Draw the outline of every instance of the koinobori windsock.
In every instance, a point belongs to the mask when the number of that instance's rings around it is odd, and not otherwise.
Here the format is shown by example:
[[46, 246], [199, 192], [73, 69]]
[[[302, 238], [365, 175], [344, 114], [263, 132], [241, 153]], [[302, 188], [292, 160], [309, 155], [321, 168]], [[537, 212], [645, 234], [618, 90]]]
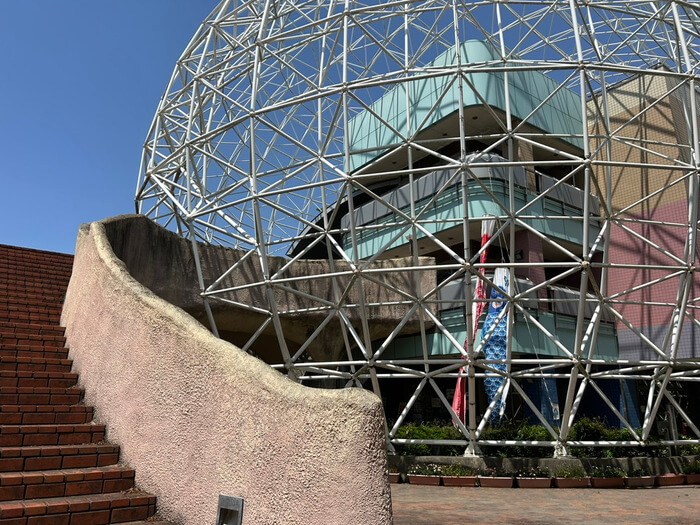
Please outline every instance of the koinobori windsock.
[[[488, 338], [483, 347], [486, 360], [505, 360], [507, 356], [507, 345], [510, 313], [508, 309], [508, 304], [502, 292], [508, 291], [509, 281], [509, 271], [504, 268], [496, 268], [493, 281], [498, 286], [491, 289], [491, 301], [482, 330], [482, 340]], [[499, 390], [504, 381], [503, 376], [487, 371], [484, 380], [489, 405], [496, 399]], [[507, 391], [504, 391], [500, 398], [495, 404], [491, 416], [492, 424], [500, 420], [504, 414]], [[488, 367], [500, 371], [505, 372], [507, 368], [505, 363], [491, 363]]]
[[[478, 331], [479, 319], [484, 309], [485, 304], [483, 301], [486, 297], [486, 286], [484, 280], [478, 277], [474, 295], [474, 300], [472, 303], [472, 314], [473, 326], [466, 329], [472, 329], [473, 338], [475, 339]], [[466, 378], [463, 366], [460, 370], [453, 398], [452, 407], [455, 413], [463, 423], [465, 421], [466, 405]], [[481, 246], [480, 263], [485, 264], [488, 253], [488, 242], [492, 238], [495, 227], [495, 220], [486, 215], [482, 218], [481, 231]], [[480, 276], [484, 275], [484, 267], [479, 269]], [[464, 347], [466, 350], [468, 343], [468, 339], [465, 339]]]

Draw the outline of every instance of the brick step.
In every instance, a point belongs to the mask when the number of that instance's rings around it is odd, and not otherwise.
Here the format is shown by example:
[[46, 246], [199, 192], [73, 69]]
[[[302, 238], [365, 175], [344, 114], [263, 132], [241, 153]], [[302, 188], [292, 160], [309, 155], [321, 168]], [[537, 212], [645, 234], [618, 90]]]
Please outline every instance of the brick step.
[[3, 257], [0, 253], [0, 271], [5, 269], [10, 270], [14, 273], [20, 273], [30, 271], [34, 271], [45, 275], [53, 273], [62, 273], [69, 272], [72, 267], [72, 261], [66, 260], [61, 260], [56, 258], [44, 259], [27, 258], [20, 256], [14, 255], [10, 257]]
[[55, 348], [60, 347], [64, 347], [66, 339], [64, 335], [51, 335], [23, 333], [4, 332], [2, 328], [0, 328], [0, 344], [21, 345], [51, 347]]
[[33, 387], [67, 388], [76, 384], [78, 379], [78, 373], [43, 372], [25, 371], [0, 371], [0, 386]]
[[32, 472], [0, 473], [0, 501], [71, 496], [120, 492], [133, 489], [135, 470], [120, 466], [111, 466], [86, 469], [51, 470]]
[[6, 344], [0, 341], [0, 356], [33, 357], [56, 359], [67, 359], [68, 355], [68, 349], [64, 347], [46, 347], [34, 345], [29, 345], [23, 344], [19, 345], [13, 344]]
[[58, 302], [54, 304], [48, 303], [40, 299], [24, 299], [20, 297], [9, 297], [0, 297], [0, 309], [8, 311], [13, 311], [44, 312], [53, 313], [56, 311], [61, 312], [62, 304]]
[[19, 332], [15, 331], [11, 332], [9, 328], [0, 328], [0, 339], [4, 343], [16, 345], [33, 345], [50, 346], [55, 348], [64, 346], [66, 343], [66, 337], [63, 335], [56, 335], [48, 333], [49, 332], [35, 334], [24, 332]]
[[0, 267], [12, 267], [19, 266], [23, 268], [28, 267], [42, 269], [57, 269], [61, 270], [72, 267], [73, 262], [72, 258], [63, 258], [51, 257], [42, 259], [40, 258], [32, 258], [24, 257], [20, 254], [14, 253], [10, 256], [4, 255], [0, 250]]
[[34, 279], [20, 279], [12, 275], [8, 275], [6, 279], [5, 279], [7, 286], [16, 287], [23, 290], [48, 291], [55, 294], [65, 294], [68, 283], [68, 281], [61, 280], [43, 279], [38, 278]]
[[60, 301], [65, 295], [65, 291], [61, 288], [47, 289], [43, 286], [32, 286], [22, 285], [0, 281], [0, 294], [11, 296], [21, 296], [34, 299], [35, 298], [44, 298], [50, 301]]
[[11, 322], [34, 323], [41, 323], [45, 324], [52, 323], [57, 326], [60, 321], [60, 315], [35, 312], [24, 312], [13, 310], [6, 310], [0, 309], [0, 322]]
[[0, 295], [7, 297], [9, 299], [16, 301], [21, 301], [23, 300], [35, 302], [58, 303], [62, 302], [65, 294], [58, 291], [48, 291], [41, 287], [21, 287], [17, 286], [12, 289], [8, 289], [0, 285]]
[[85, 444], [77, 445], [38, 446], [20, 447], [0, 447], [0, 472], [13, 472], [53, 470], [76, 468], [98, 467], [114, 465], [118, 462], [119, 446], [110, 444]]
[[42, 304], [48, 308], [63, 308], [63, 301], [66, 296], [57, 296], [53, 295], [43, 300], [33, 293], [21, 292], [14, 291], [9, 292], [0, 289], [0, 295], [3, 299], [16, 304], [27, 304], [31, 303], [33, 305]]
[[35, 357], [0, 356], [0, 371], [34, 371], [57, 372], [71, 372], [73, 362], [69, 359], [56, 359]]
[[14, 279], [10, 277], [5, 284], [9, 287], [11, 287], [20, 291], [35, 293], [45, 293], [58, 296], [65, 295], [68, 284], [67, 282], [52, 280], [49, 282], [42, 282], [38, 280], [22, 280]]
[[31, 291], [36, 294], [45, 291], [57, 295], [65, 292], [70, 279], [70, 272], [63, 273], [59, 274], [49, 275], [42, 271], [21, 273], [12, 272], [0, 268], [0, 282], [4, 285], [26, 291]]
[[0, 337], [3, 334], [27, 334], [36, 335], [59, 336], [63, 336], [65, 332], [65, 328], [51, 324], [16, 322], [1, 321], [0, 324]]
[[62, 270], [73, 267], [73, 258], [52, 256], [48, 257], [27, 257], [20, 253], [14, 251], [10, 254], [4, 254], [0, 249], [0, 268], [5, 266], [10, 267], [46, 269], [46, 270], [57, 269]]
[[63, 269], [67, 267], [71, 267], [73, 259], [71, 255], [70, 257], [52, 255], [36, 256], [29, 256], [15, 250], [11, 250], [11, 253], [3, 251], [0, 247], [0, 266], [6, 266], [11, 267], [16, 266], [40, 268], [54, 268]]
[[63, 275], [70, 274], [72, 263], [68, 264], [58, 261], [46, 261], [37, 263], [29, 260], [23, 260], [20, 258], [14, 260], [5, 260], [0, 257], [0, 272], [6, 271], [15, 275], [32, 275], [37, 274], [43, 277], [58, 275]]
[[0, 425], [0, 447], [13, 447], [47, 445], [69, 445], [98, 443], [105, 438], [105, 425], [86, 423], [85, 424], [43, 425]]
[[39, 318], [44, 319], [50, 323], [58, 323], [60, 318], [61, 308], [60, 306], [47, 307], [45, 306], [21, 304], [21, 303], [14, 304], [5, 303], [0, 298], [0, 312], [6, 313], [9, 320], [15, 320], [19, 321], [24, 319], [27, 314], [28, 318], [33, 320]]
[[0, 260], [0, 274], [6, 274], [10, 277], [17, 280], [36, 279], [47, 279], [51, 277], [57, 277], [63, 280], [70, 275], [72, 264], [70, 266], [63, 264], [51, 266], [49, 265], [38, 265], [27, 262], [18, 261], [14, 262], [8, 262]]
[[20, 257], [33, 258], [44, 260], [50, 259], [63, 260], [73, 260], [73, 255], [68, 253], [56, 252], [25, 247], [19, 247], [11, 245], [0, 244], [0, 257], [6, 257], [10, 256], [14, 258]]
[[81, 402], [83, 395], [83, 390], [77, 387], [65, 388], [50, 388], [46, 387], [42, 388], [22, 387], [0, 387], [0, 404], [7, 405], [27, 405], [31, 404], [42, 405], [74, 405]]
[[52, 323], [58, 327], [60, 320], [60, 316], [54, 314], [21, 312], [13, 311], [6, 311], [0, 310], [0, 322], [11, 322], [34, 323]]
[[6, 277], [2, 280], [8, 285], [14, 285], [38, 289], [37, 285], [42, 285], [52, 290], [57, 290], [65, 289], [65, 287], [69, 281], [69, 278], [65, 277], [57, 279], [55, 278], [43, 277], [40, 273], [32, 275], [17, 275], [11, 272], [4, 271], [0, 269], [0, 276]]
[[37, 387], [66, 388], [74, 386], [77, 382], [78, 378], [78, 374], [74, 373], [48, 372], [24, 371], [0, 371], [0, 387]]
[[117, 523], [123, 523], [136, 520], [144, 520], [155, 514], [155, 496], [138, 490], [95, 495], [87, 495], [53, 498], [46, 498], [20, 501], [14, 500], [0, 503], [0, 524], [7, 525], [95, 525]]
[[0, 408], [0, 425], [47, 425], [78, 424], [88, 423], [92, 420], [93, 414], [93, 408], [88, 406], [78, 405], [71, 406], [65, 405], [2, 405]]
[[5, 307], [0, 304], [0, 321], [23, 322], [31, 322], [52, 323], [58, 325], [60, 321], [61, 309], [59, 308], [48, 310], [40, 310], [36, 307], [23, 308], [19, 308], [13, 305], [12, 307]]
[[8, 309], [22, 306], [26, 306], [28, 308], [40, 308], [51, 309], [62, 308], [64, 297], [54, 297], [43, 299], [33, 294], [18, 292], [4, 292], [0, 289], [0, 304], [6, 304]]
[[6, 263], [20, 262], [24, 264], [50, 265], [61, 265], [72, 264], [73, 256], [68, 254], [38, 250], [34, 250], [29, 248], [17, 247], [6, 245], [0, 245], [0, 262], [8, 262]]
[[38, 266], [71, 265], [73, 260], [73, 255], [54, 252], [43, 251], [5, 245], [0, 245], [0, 262], [7, 264], [33, 264]]
[[0, 299], [0, 320], [5, 320], [19, 322], [26, 320], [33, 322], [39, 321], [40, 322], [56, 324], [60, 321], [61, 306], [54, 306], [50, 307], [39, 305], [31, 305], [20, 303], [8, 303]]

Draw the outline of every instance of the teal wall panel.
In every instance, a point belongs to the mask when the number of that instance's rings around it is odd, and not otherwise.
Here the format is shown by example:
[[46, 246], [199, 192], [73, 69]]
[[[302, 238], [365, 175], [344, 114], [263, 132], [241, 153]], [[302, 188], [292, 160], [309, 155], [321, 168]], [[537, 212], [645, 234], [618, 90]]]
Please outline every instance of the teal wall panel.
[[[445, 75], [419, 78], [409, 80], [391, 89], [371, 105], [371, 111], [362, 111], [349, 121], [348, 132], [351, 153], [349, 170], [353, 171], [387, 151], [401, 144], [409, 129], [413, 131], [426, 129], [459, 109], [459, 89], [454, 72], [447, 70]], [[510, 104], [513, 114], [520, 119], [526, 119], [541, 103], [542, 105], [529, 119], [530, 124], [547, 133], [566, 136], [575, 134], [579, 137], [563, 137], [567, 141], [581, 150], [583, 125], [580, 113], [580, 99], [577, 94], [541, 72], [525, 70], [524, 71], [467, 73], [463, 91], [464, 107], [483, 106], [482, 98], [487, 105], [505, 112], [506, 105], [505, 78], [507, 74]], [[462, 61], [474, 67], [487, 63], [489, 68], [502, 67], [503, 63], [495, 49], [485, 42], [473, 40], [462, 43], [460, 49]], [[456, 63], [456, 51], [451, 49], [438, 56], [426, 69], [426, 74], [434, 74], [442, 66], [450, 66]], [[406, 110], [407, 104], [411, 108], [409, 121]], [[542, 104], [551, 93], [555, 93], [550, 100]]]

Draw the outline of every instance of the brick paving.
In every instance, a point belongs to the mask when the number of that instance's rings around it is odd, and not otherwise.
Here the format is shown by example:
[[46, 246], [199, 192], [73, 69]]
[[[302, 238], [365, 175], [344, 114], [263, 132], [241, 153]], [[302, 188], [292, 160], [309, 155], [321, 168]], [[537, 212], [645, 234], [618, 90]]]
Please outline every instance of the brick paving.
[[460, 524], [494, 524], [499, 523], [524, 525], [574, 523], [601, 524], [700, 524], [700, 485], [690, 485], [644, 489], [526, 489], [516, 488], [510, 489], [435, 487], [404, 484], [391, 484], [394, 525], [432, 524], [437, 525]]

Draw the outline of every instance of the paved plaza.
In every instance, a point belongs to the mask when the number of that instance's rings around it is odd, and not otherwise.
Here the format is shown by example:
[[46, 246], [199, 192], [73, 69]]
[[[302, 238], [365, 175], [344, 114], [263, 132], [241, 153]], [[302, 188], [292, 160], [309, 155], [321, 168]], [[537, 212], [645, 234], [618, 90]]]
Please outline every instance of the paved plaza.
[[700, 485], [645, 489], [518, 489], [433, 487], [404, 484], [391, 484], [395, 525], [434, 524], [488, 524], [502, 523], [523, 525], [573, 523], [602, 524], [700, 524]]

